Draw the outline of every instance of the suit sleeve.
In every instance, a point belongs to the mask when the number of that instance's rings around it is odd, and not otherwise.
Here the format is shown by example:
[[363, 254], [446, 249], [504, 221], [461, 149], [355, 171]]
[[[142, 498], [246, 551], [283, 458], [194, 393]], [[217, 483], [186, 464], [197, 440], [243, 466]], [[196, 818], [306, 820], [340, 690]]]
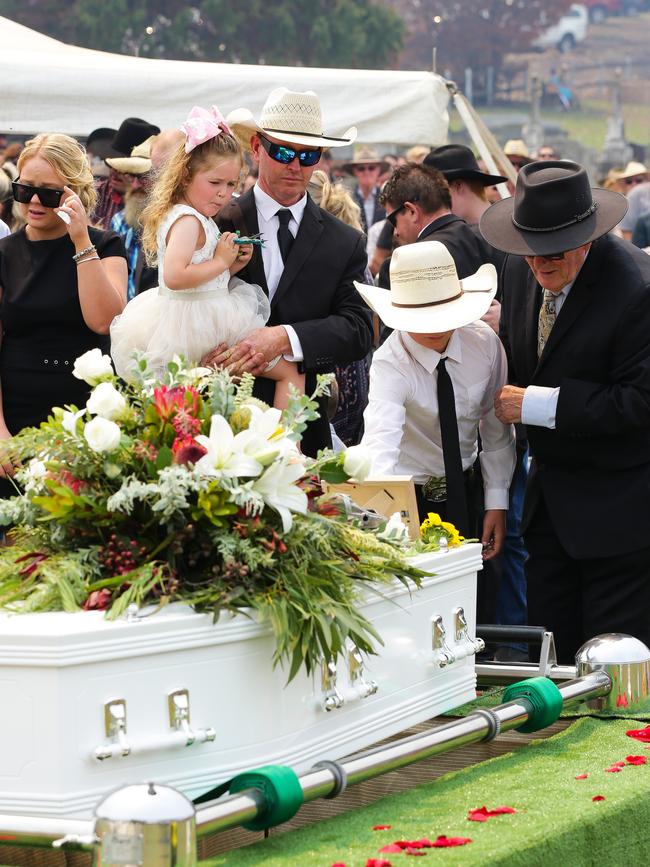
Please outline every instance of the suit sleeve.
[[506, 256], [501, 268], [499, 276], [499, 285], [501, 288], [501, 310], [499, 326], [499, 337], [503, 345], [506, 354], [508, 375], [508, 382], [512, 384], [517, 384], [517, 378], [512, 358], [509, 329], [510, 309], [510, 293], [512, 289], [507, 278], [507, 267], [510, 257]]
[[329, 314], [322, 318], [290, 323], [297, 333], [304, 355], [303, 365], [306, 372], [329, 371], [336, 365], [344, 364], [364, 358], [371, 349], [373, 336], [371, 311], [365, 304], [354, 286], [354, 281], [364, 282], [364, 274], [367, 262], [363, 237], [360, 235], [343, 269], [334, 292]]
[[[563, 378], [560, 383], [556, 422], [558, 432], [570, 436], [615, 436], [621, 433], [650, 426], [650, 290], [646, 286], [633, 304], [629, 305], [619, 320], [612, 342], [612, 349], [608, 380], [604, 382], [594, 382], [573, 378]], [[607, 311], [603, 309], [603, 316], [607, 316]]]

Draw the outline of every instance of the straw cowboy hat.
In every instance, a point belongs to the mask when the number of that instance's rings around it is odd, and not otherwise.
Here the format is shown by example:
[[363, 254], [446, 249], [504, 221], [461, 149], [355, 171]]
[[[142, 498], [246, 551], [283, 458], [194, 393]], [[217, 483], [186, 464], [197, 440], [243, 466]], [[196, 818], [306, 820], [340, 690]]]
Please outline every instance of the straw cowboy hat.
[[599, 188], [591, 188], [586, 170], [578, 164], [567, 160], [535, 162], [525, 166], [519, 172], [514, 196], [496, 203], [486, 210], [480, 221], [480, 232], [490, 244], [500, 250], [517, 255], [550, 255], [577, 248], [602, 236], [618, 224], [627, 211], [628, 203], [624, 196], [616, 192]]
[[617, 180], [622, 180], [640, 175], [644, 175], [648, 173], [648, 169], [643, 163], [636, 161], [630, 161], [622, 171], [616, 174]]
[[261, 132], [285, 142], [314, 148], [335, 147], [350, 145], [355, 141], [357, 134], [356, 127], [351, 127], [340, 137], [326, 135], [323, 131], [321, 107], [318, 97], [314, 91], [294, 92], [280, 86], [270, 93], [260, 113], [259, 122], [254, 119], [252, 112], [245, 108], [236, 109], [227, 116], [226, 122], [243, 146], [250, 149], [250, 139], [253, 134]]
[[377, 150], [370, 146], [361, 146], [355, 149], [352, 160], [342, 164], [341, 169], [349, 174], [353, 174], [355, 167], [363, 165], [378, 165], [382, 174], [389, 169], [389, 164], [381, 158]]
[[131, 150], [131, 155], [127, 157], [121, 157], [107, 158], [105, 161], [110, 167], [119, 172], [134, 175], [140, 175], [148, 173], [152, 169], [151, 152], [151, 145], [157, 136], [152, 136]]
[[504, 153], [512, 162], [512, 159], [516, 160], [523, 165], [532, 161], [529, 150], [524, 141], [520, 139], [521, 140], [508, 140], [504, 146]]
[[379, 316], [386, 325], [395, 329], [417, 333], [441, 333], [464, 326], [481, 318], [488, 310], [497, 290], [497, 273], [493, 264], [484, 264], [471, 276], [459, 281], [454, 260], [444, 244], [437, 241], [425, 241], [398, 247], [392, 255], [390, 266], [390, 290], [356, 282], [355, 286], [365, 301]]
[[489, 186], [507, 182], [507, 178], [489, 174], [480, 170], [478, 163], [471, 149], [461, 144], [448, 144], [432, 149], [423, 160], [424, 164], [440, 171], [448, 182], [456, 180], [474, 180], [485, 186]]

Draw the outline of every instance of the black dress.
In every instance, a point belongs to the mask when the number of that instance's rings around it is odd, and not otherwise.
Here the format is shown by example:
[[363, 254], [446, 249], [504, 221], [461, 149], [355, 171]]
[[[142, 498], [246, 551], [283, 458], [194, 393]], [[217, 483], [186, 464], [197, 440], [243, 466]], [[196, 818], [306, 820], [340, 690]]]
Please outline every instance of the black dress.
[[[73, 404], [84, 407], [91, 387], [71, 374], [77, 356], [96, 347], [109, 354], [110, 336], [95, 333], [84, 323], [78, 294], [76, 266], [72, 258], [76, 250], [68, 235], [53, 240], [29, 241], [24, 228], [0, 241], [0, 285], [2, 289], [0, 316], [3, 331], [0, 352], [0, 377], [4, 418], [9, 431], [13, 434], [28, 426], [35, 426], [48, 417], [52, 407]], [[100, 258], [125, 257], [122, 241], [115, 233], [89, 228], [89, 236]]]

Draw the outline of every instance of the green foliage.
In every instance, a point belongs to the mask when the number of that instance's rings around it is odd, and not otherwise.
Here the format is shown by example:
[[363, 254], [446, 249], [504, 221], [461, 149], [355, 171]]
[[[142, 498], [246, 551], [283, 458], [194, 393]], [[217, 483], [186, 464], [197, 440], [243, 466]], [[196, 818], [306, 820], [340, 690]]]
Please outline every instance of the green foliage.
[[26, 3], [13, 0], [0, 0], [0, 14], [65, 41], [95, 49], [162, 58], [305, 66], [383, 68], [389, 65], [401, 48], [404, 28], [400, 17], [378, 0], [267, 0], [250, 0], [240, 4], [225, 0], [199, 0], [191, 6], [177, 0], [147, 0], [143, 2], [79, 0]]

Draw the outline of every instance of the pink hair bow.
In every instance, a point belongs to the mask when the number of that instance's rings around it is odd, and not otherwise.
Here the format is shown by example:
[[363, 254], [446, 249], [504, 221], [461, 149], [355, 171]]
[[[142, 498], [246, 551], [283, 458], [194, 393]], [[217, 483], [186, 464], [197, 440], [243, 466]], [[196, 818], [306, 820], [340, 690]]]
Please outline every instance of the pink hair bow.
[[213, 105], [209, 111], [199, 106], [194, 106], [185, 122], [180, 128], [186, 134], [185, 152], [189, 153], [197, 146], [223, 133], [232, 135], [232, 132], [218, 108]]

